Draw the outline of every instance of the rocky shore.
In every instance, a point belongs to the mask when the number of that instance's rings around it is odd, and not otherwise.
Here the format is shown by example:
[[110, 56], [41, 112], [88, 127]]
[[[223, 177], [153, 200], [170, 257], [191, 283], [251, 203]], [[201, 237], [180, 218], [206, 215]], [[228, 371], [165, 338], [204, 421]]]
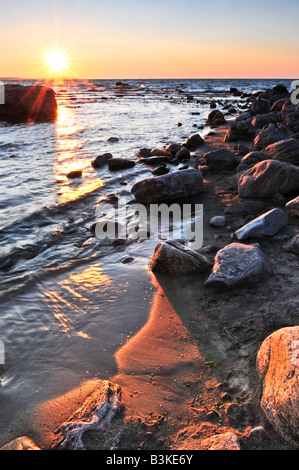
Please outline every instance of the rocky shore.
[[[195, 450], [291, 450], [299, 447], [299, 413], [298, 400], [299, 344], [297, 271], [299, 247], [299, 107], [291, 102], [288, 90], [281, 84], [273, 89], [246, 97], [246, 109], [232, 121], [217, 108], [212, 111], [206, 123], [214, 129], [205, 139], [196, 133], [183, 143], [174, 143], [164, 149], [140, 149], [137, 165], [149, 165], [153, 170], [153, 176], [138, 182], [131, 189], [136, 202], [146, 204], [182, 201], [204, 204], [204, 247], [194, 252], [179, 241], [168, 241], [158, 244], [152, 258], [148, 262], [157, 291], [148, 323], [115, 354], [119, 373], [108, 381], [100, 381], [84, 403], [43, 442], [35, 444], [29, 437], [21, 437], [2, 449], [60, 449]], [[97, 157], [93, 164], [96, 169], [107, 164], [112, 171], [133, 167], [137, 162], [124, 159], [114, 159], [110, 153]], [[240, 91], [232, 89], [231, 95], [242, 96]], [[179, 168], [171, 172], [173, 164]]]

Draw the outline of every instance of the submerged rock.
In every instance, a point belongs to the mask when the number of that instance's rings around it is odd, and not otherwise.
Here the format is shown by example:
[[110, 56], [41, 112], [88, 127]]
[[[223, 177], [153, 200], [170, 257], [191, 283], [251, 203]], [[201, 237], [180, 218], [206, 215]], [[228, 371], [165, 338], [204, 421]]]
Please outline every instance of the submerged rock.
[[279, 193], [285, 196], [291, 195], [299, 191], [299, 168], [296, 166], [287, 164], [287, 163], [274, 160], [266, 160], [257, 164], [249, 170], [242, 174], [239, 180], [238, 185], [239, 194], [242, 198], [263, 199], [271, 198]]
[[294, 137], [289, 139], [281, 140], [276, 143], [268, 146], [265, 150], [269, 157], [279, 161], [282, 161], [294, 165], [299, 166], [299, 142]]
[[83, 177], [82, 176], [83, 173], [82, 170], [75, 170], [73, 171], [72, 171], [67, 174], [67, 178], [72, 179]]
[[31, 439], [25, 436], [24, 436], [17, 438], [12, 441], [4, 446], [0, 448], [1, 452], [2, 450], [11, 451], [37, 451], [41, 450]]
[[299, 217], [299, 196], [294, 199], [290, 201], [286, 204], [286, 210], [287, 214], [291, 217]]
[[283, 210], [276, 208], [264, 214], [253, 220], [238, 230], [237, 230], [235, 234], [238, 240], [246, 240], [244, 239], [255, 237], [272, 236], [279, 232], [282, 228], [286, 226], [288, 221], [288, 216]]
[[257, 369], [263, 385], [263, 390], [261, 402], [261, 406], [267, 418], [281, 436], [294, 447], [299, 448], [299, 326], [295, 326], [281, 329], [275, 332], [264, 341], [258, 353], [257, 360]]
[[57, 116], [57, 110], [58, 110], [55, 92], [50, 88], [43, 86], [33, 85], [35, 86], [28, 86], [12, 84], [7, 84], [5, 87], [5, 104], [0, 104], [0, 121], [6, 121], [14, 123], [21, 122], [45, 122], [55, 120]]
[[111, 158], [113, 159], [108, 159], [108, 164], [109, 168], [111, 171], [115, 171], [132, 168], [133, 167], [136, 165], [136, 162], [133, 160], [122, 158]]
[[118, 413], [120, 409], [121, 393], [121, 389], [118, 385], [110, 383], [109, 381], [101, 381], [97, 389], [88, 397], [83, 405], [64, 423], [55, 431], [55, 437], [51, 445], [51, 450], [86, 450], [83, 440], [84, 434], [88, 431], [92, 431], [100, 434], [105, 432], [105, 430]]
[[217, 171], [228, 170], [234, 170], [239, 163], [241, 159], [235, 154], [229, 150], [223, 148], [204, 154], [203, 158], [204, 164]]
[[205, 285], [209, 287], [231, 287], [242, 284], [257, 282], [261, 280], [271, 272], [270, 265], [262, 251], [258, 247], [254, 246], [237, 243], [233, 243], [220, 250], [216, 255], [213, 270]]
[[186, 170], [179, 170], [165, 175], [138, 181], [132, 188], [132, 192], [137, 203], [151, 204], [181, 199], [193, 196], [203, 191], [203, 177], [201, 171], [194, 169], [188, 169]]
[[106, 153], [101, 155], [100, 155], [95, 158], [92, 162], [92, 166], [95, 168], [100, 168], [104, 166], [108, 163], [109, 160], [113, 158], [112, 154], [108, 153]]
[[175, 241], [168, 240], [162, 243], [158, 243], [149, 266], [153, 272], [162, 273], [166, 273], [178, 275], [185, 275], [204, 271], [212, 266], [212, 263], [202, 255], [194, 251]]

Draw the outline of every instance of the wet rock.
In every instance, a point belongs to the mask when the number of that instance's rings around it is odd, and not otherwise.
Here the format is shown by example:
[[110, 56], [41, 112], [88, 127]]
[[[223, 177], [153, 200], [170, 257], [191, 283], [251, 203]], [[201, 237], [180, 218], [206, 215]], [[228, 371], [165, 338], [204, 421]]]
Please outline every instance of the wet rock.
[[276, 124], [278, 120], [278, 118], [277, 113], [273, 112], [271, 112], [267, 114], [259, 114], [254, 117], [251, 122], [254, 127], [258, 128], [262, 128], [272, 123]]
[[247, 145], [241, 144], [240, 144], [236, 146], [236, 150], [235, 148], [237, 154], [243, 157], [249, 153], [250, 151]]
[[152, 156], [151, 149], [145, 148], [143, 148], [138, 151], [137, 156], [140, 158], [148, 158]]
[[92, 166], [95, 168], [100, 168], [106, 165], [107, 165], [108, 161], [112, 158], [113, 158], [112, 154], [108, 153], [107, 153], [100, 155], [95, 158], [92, 162]]
[[274, 112], [277, 113], [281, 111], [283, 107], [286, 103], [288, 101], [290, 101], [286, 98], [282, 98], [274, 102], [271, 108], [270, 112]]
[[124, 82], [119, 81], [117, 82], [116, 82], [115, 86], [117, 87], [126, 88], [130, 88], [130, 85]]
[[225, 226], [226, 222], [226, 218], [223, 216], [216, 216], [212, 218], [211, 218], [209, 222], [209, 225], [212, 227], [217, 228], [221, 228]]
[[254, 146], [256, 150], [263, 150], [270, 145], [287, 138], [289, 137], [289, 135], [288, 131], [281, 129], [277, 128], [273, 128], [271, 125], [267, 128], [262, 130], [256, 137], [254, 141]]
[[272, 236], [279, 232], [283, 228], [287, 225], [288, 221], [288, 216], [283, 210], [276, 208], [264, 214], [253, 220], [238, 230], [234, 233], [239, 241], [254, 237]]
[[203, 191], [204, 186], [202, 173], [198, 170], [192, 169], [177, 171], [165, 175], [147, 179], [137, 182], [132, 188], [132, 192], [137, 203], [151, 204], [181, 199], [193, 196]]
[[73, 171], [72, 171], [67, 174], [67, 178], [72, 179], [83, 177], [82, 176], [83, 173], [82, 170], [75, 170]]
[[170, 169], [164, 166], [160, 166], [156, 168], [152, 171], [152, 174], [155, 176], [160, 176], [168, 174], [170, 171]]
[[208, 287], [231, 287], [243, 284], [258, 282], [265, 278], [271, 271], [270, 266], [264, 254], [258, 247], [254, 246], [237, 243], [233, 243], [220, 250], [216, 255], [212, 274], [211, 274], [205, 284]]
[[295, 326], [281, 329], [275, 332], [264, 341], [258, 353], [257, 360], [257, 369], [263, 385], [263, 390], [261, 402], [261, 406], [267, 418], [276, 430], [288, 443], [299, 449], [299, 326]]
[[240, 446], [238, 438], [235, 433], [231, 432], [227, 432], [222, 434], [216, 435], [203, 440], [200, 443], [200, 450], [219, 451], [240, 451]]
[[226, 122], [225, 118], [222, 112], [218, 110], [213, 110], [209, 115], [207, 119], [207, 124], [209, 125], [216, 126], [225, 124]]
[[293, 138], [289, 139], [281, 140], [274, 144], [267, 147], [264, 151], [270, 156], [268, 157], [273, 159], [285, 162], [290, 164], [299, 166], [299, 141]]
[[284, 249], [294, 254], [295, 254], [299, 255], [299, 234], [296, 235], [284, 245]]
[[213, 264], [202, 255], [174, 241], [168, 240], [163, 243], [158, 243], [155, 249], [150, 265], [151, 271], [159, 273], [166, 273], [178, 275], [184, 275], [206, 271]]
[[235, 154], [229, 150], [223, 148], [204, 154], [203, 158], [204, 164], [217, 171], [229, 170], [234, 170], [239, 163], [241, 159]]
[[151, 156], [163, 156], [168, 157], [169, 154], [167, 150], [166, 149], [156, 148], [151, 150]]
[[175, 157], [176, 154], [180, 151], [182, 147], [181, 145], [176, 143], [173, 143], [169, 145], [166, 147], [167, 154], [168, 152], [170, 156]]
[[115, 171], [132, 168], [133, 167], [136, 165], [136, 162], [133, 160], [122, 158], [113, 158], [108, 160], [108, 164], [110, 172], [111, 171]]
[[243, 120], [239, 121], [236, 121], [231, 124], [226, 135], [224, 139], [225, 142], [247, 141], [251, 141], [255, 138], [256, 134], [256, 130], [255, 127], [251, 125], [251, 120]]
[[191, 136], [185, 141], [184, 145], [188, 150], [193, 151], [194, 151], [202, 145], [204, 144], [204, 140], [199, 134], [195, 134]]
[[183, 147], [176, 153], [175, 158], [179, 160], [179, 161], [186, 160], [190, 159], [191, 156], [190, 151], [187, 147]]
[[244, 156], [239, 164], [237, 168], [237, 173], [240, 173], [246, 171], [254, 166], [258, 163], [264, 160], [268, 160], [268, 156], [265, 152], [253, 151]]
[[299, 168], [296, 166], [287, 164], [287, 163], [274, 160], [266, 160], [257, 164], [249, 170], [242, 174], [238, 183], [238, 189], [239, 193], [242, 198], [260, 199], [267, 199], [273, 197], [279, 193], [285, 196], [291, 195], [299, 191]]
[[107, 142], [114, 143], [118, 142], [120, 140], [116, 137], [109, 137], [107, 140]]
[[52, 442], [51, 446], [51, 450], [86, 450], [83, 440], [83, 436], [87, 431], [101, 434], [110, 426], [112, 421], [118, 413], [120, 409], [121, 393], [121, 387], [108, 381], [101, 381], [97, 388], [87, 399], [81, 408], [80, 408], [64, 423], [55, 431], [55, 437]]
[[152, 157], [143, 158], [139, 159], [139, 163], [142, 163], [151, 166], [160, 165], [160, 164], [168, 162], [168, 157], [166, 156], [150, 156]]
[[44, 122], [56, 120], [58, 110], [55, 92], [50, 88], [43, 86], [33, 85], [35, 86], [27, 86], [12, 84], [7, 84], [5, 87], [5, 104], [0, 105], [0, 121], [7, 121], [12, 123], [25, 122]]
[[299, 195], [298, 197], [290, 201], [286, 204], [286, 211], [289, 217], [299, 217]]
[[1, 452], [2, 450], [11, 451], [39, 451], [41, 450], [31, 439], [25, 436], [16, 439], [12, 441], [4, 446], [0, 448]]
[[264, 99], [260, 98], [258, 98], [258, 99], [254, 101], [250, 107], [250, 112], [251, 110], [252, 114], [257, 115], [266, 114], [270, 112], [270, 105], [268, 101]]

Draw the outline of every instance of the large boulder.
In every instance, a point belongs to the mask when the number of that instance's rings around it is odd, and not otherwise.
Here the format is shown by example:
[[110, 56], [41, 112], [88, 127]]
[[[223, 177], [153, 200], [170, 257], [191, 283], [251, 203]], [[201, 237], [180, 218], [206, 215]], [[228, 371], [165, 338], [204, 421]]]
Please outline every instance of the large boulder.
[[226, 142], [247, 141], [251, 141], [255, 138], [256, 134], [256, 129], [251, 123], [251, 119], [245, 120], [246, 119], [239, 121], [237, 121], [233, 122], [230, 126], [225, 136], [224, 141]]
[[270, 266], [264, 254], [258, 247], [254, 246], [237, 243], [233, 243], [220, 250], [216, 255], [212, 274], [211, 274], [205, 284], [206, 286], [217, 287], [232, 287], [238, 285], [261, 281], [266, 276], [271, 272]]
[[153, 272], [160, 273], [166, 273], [178, 275], [184, 275], [202, 272], [213, 266], [211, 262], [207, 260], [204, 256], [194, 251], [175, 241], [168, 240], [162, 243], [158, 243], [149, 266]]
[[238, 240], [243, 240], [254, 237], [272, 236], [279, 232], [283, 227], [285, 227], [288, 221], [288, 216], [283, 210], [276, 208], [264, 214], [253, 220], [235, 232], [235, 234]]
[[241, 175], [238, 184], [239, 195], [243, 198], [260, 199], [268, 199], [273, 197], [278, 193], [285, 196], [292, 195], [299, 191], [299, 168], [296, 166], [287, 164], [287, 163], [274, 160], [264, 160], [259, 163]]
[[264, 341], [258, 353], [257, 360], [257, 368], [263, 387], [261, 406], [269, 421], [283, 438], [294, 447], [299, 448], [299, 326], [295, 326], [281, 329], [275, 332]]
[[268, 159], [268, 157], [266, 153], [257, 151], [252, 151], [254, 152], [250, 152], [242, 158], [237, 168], [237, 173], [241, 173], [248, 170], [261, 161]]
[[178, 200], [190, 197], [202, 192], [204, 187], [202, 174], [199, 170], [193, 169], [186, 169], [173, 172], [162, 176], [150, 178], [137, 182], [131, 189], [137, 203], [148, 204], [152, 204], [169, 201]]
[[218, 171], [227, 170], [234, 170], [239, 163], [240, 159], [236, 154], [227, 149], [223, 148], [204, 154], [203, 158], [205, 166], [207, 165], [214, 170]]
[[299, 141], [294, 138], [289, 139], [281, 140], [273, 144], [268, 146], [265, 151], [269, 156], [269, 158], [285, 162], [290, 164], [299, 166]]
[[0, 121], [7, 121], [12, 123], [25, 122], [44, 122], [56, 120], [58, 107], [54, 90], [48, 87], [35, 85], [31, 86], [17, 85], [11, 84], [9, 85], [5, 85], [5, 104], [0, 104]]
[[251, 111], [253, 115], [266, 114], [270, 112], [270, 105], [268, 101], [264, 99], [260, 98], [259, 98], [255, 100], [250, 107], [250, 111]]
[[256, 150], [261, 151], [263, 150], [270, 145], [277, 142], [288, 138], [290, 134], [286, 130], [278, 128], [273, 127], [271, 127], [275, 125], [268, 125], [270, 126], [266, 128], [259, 132], [254, 141], [254, 146]]
[[263, 114], [259, 114], [254, 117], [251, 122], [254, 127], [258, 128], [262, 128], [272, 123], [276, 124], [278, 120], [277, 113], [273, 112], [269, 112], [271, 113]]

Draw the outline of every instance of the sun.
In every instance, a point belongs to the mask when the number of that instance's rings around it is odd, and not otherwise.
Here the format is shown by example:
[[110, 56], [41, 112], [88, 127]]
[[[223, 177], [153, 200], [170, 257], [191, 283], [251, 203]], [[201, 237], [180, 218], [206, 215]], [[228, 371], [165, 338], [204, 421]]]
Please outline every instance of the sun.
[[53, 49], [45, 52], [44, 57], [44, 61], [47, 68], [49, 72], [52, 76], [60, 76], [67, 72], [69, 68], [68, 59], [67, 55], [66, 54], [63, 50], [59, 49]]

